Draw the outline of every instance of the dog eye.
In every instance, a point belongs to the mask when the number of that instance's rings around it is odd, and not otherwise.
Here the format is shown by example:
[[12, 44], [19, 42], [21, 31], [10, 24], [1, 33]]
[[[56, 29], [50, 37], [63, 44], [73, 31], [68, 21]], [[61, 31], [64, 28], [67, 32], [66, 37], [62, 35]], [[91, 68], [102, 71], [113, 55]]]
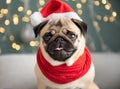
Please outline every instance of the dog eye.
[[43, 37], [44, 41], [47, 43], [53, 35], [52, 36], [51, 32], [46, 33]]
[[68, 32], [67, 34], [69, 38], [73, 41], [76, 40], [77, 36], [73, 33], [72, 32]]

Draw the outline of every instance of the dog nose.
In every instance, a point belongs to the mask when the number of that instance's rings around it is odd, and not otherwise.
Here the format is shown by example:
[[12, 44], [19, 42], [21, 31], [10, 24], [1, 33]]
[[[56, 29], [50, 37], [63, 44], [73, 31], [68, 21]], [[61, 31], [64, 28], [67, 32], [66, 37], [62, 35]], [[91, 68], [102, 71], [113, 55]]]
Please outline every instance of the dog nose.
[[62, 37], [58, 37], [54, 40], [57, 42], [59, 42], [63, 41], [63, 38]]

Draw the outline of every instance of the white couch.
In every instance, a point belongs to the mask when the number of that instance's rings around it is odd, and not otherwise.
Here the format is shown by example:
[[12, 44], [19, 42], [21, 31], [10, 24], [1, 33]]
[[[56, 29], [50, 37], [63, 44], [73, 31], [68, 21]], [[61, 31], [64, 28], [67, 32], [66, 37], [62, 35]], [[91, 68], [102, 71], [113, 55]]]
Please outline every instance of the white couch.
[[[36, 58], [35, 54], [13, 54], [9, 55], [4, 55], [0, 56], [0, 89], [37, 89], [36, 78], [35, 80], [34, 71], [34, 67], [36, 59]], [[116, 53], [92, 53], [93, 62], [94, 62], [96, 69], [96, 75], [95, 80], [97, 84], [98, 84], [101, 89], [120, 89], [120, 53], [114, 54]]]

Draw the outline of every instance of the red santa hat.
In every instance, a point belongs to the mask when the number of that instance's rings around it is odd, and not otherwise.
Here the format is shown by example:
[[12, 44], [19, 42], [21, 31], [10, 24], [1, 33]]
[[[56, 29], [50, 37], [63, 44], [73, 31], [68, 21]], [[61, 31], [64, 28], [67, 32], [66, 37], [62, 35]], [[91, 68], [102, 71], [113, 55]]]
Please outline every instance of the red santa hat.
[[31, 22], [32, 25], [35, 26], [39, 25], [42, 21], [48, 20], [54, 18], [72, 18], [77, 19], [81, 21], [83, 20], [78, 16], [79, 15], [75, 12], [74, 11], [69, 5], [64, 2], [63, 2], [60, 0], [50, 0], [45, 6], [45, 8], [44, 6], [40, 12], [35, 12], [30, 16]]

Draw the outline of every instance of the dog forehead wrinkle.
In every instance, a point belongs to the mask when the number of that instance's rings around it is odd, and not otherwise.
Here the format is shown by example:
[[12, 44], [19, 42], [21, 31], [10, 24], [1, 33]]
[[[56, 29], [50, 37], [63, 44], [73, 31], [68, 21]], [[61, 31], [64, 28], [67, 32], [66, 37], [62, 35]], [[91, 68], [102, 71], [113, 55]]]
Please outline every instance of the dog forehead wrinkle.
[[62, 27], [62, 23], [60, 19], [59, 19], [57, 23], [55, 23], [55, 27], [56, 26]]

